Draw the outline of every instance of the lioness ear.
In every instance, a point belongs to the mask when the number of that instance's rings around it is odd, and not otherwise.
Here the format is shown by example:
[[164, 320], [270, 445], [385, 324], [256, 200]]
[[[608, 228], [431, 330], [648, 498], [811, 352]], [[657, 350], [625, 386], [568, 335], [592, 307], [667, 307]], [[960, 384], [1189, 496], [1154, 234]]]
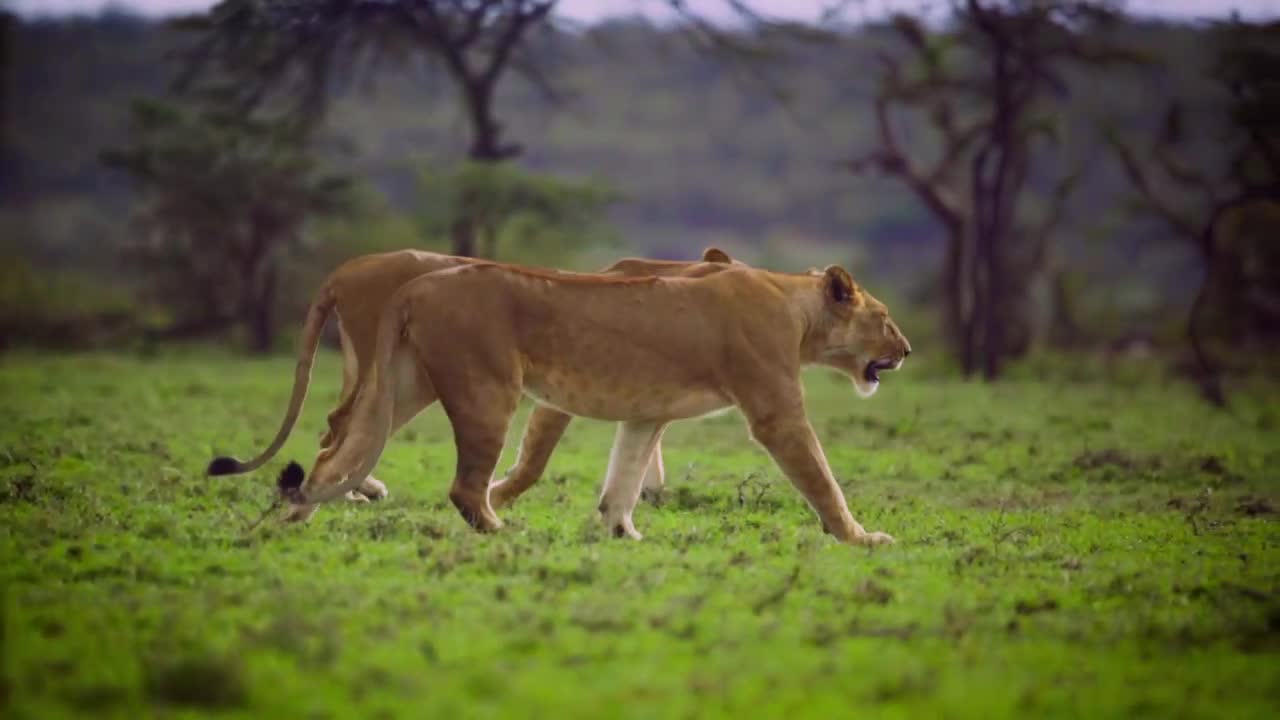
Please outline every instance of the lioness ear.
[[719, 248], [713, 247], [708, 247], [704, 252], [702, 258], [703, 262], [708, 262], [724, 264], [732, 264], [732, 259], [728, 254]]
[[824, 269], [824, 287], [826, 296], [833, 302], [842, 304], [846, 303], [855, 305], [859, 303], [856, 287], [852, 278], [847, 271], [837, 265], [830, 265]]

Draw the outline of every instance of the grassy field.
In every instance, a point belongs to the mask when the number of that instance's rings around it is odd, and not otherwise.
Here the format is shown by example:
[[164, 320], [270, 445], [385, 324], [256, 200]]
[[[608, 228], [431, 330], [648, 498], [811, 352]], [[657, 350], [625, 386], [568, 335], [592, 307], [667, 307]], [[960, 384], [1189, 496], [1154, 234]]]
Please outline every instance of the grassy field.
[[1280, 529], [1272, 510], [1280, 498], [1280, 385], [1239, 386], [1231, 413], [1212, 413], [1182, 386], [1143, 376], [1106, 384], [1085, 372], [1078, 381], [971, 384], [902, 371], [865, 402], [824, 372], [809, 375], [810, 414], [859, 522], [897, 537], [897, 545], [872, 550], [837, 545], [747, 434], [738, 415], [674, 425], [665, 442], [670, 486], [659, 500], [636, 510], [640, 543], [607, 538], [593, 513], [613, 427], [581, 420], [570, 428], [544, 480], [503, 516], [508, 527], [491, 537], [471, 533], [446, 500], [454, 453], [440, 408], [429, 410], [392, 441], [376, 473], [392, 490], [385, 503], [328, 505], [306, 527], [248, 526], [272, 500], [274, 473], [291, 457], [308, 464], [336, 390], [337, 358], [323, 356], [300, 429], [270, 470], [239, 478], [205, 479], [202, 468], [215, 453], [252, 454], [274, 433], [289, 390], [292, 359], [249, 360], [191, 353], [153, 358], [12, 356], [0, 361], [0, 604], [0, 715], [16, 718], [221, 712], [279, 717], [1028, 717], [1270, 717], [1280, 702]]

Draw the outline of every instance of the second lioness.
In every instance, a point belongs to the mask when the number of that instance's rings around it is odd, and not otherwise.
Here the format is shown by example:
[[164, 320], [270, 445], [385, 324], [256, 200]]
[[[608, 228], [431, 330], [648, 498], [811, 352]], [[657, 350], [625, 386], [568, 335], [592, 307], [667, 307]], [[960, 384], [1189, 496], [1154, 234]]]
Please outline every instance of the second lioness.
[[281, 476], [281, 488], [294, 504], [294, 518], [306, 519], [317, 506], [351, 491], [373, 468], [402, 413], [414, 414], [439, 399], [453, 427], [458, 464], [449, 497], [465, 519], [480, 531], [502, 527], [489, 502], [490, 479], [521, 395], [573, 415], [620, 422], [598, 508], [613, 533], [639, 539], [632, 518], [645, 467], [667, 423], [737, 405], [747, 420], [753, 438], [763, 445], [821, 518], [826, 529], [843, 541], [862, 545], [893, 541], [887, 534], [866, 531], [852, 516], [806, 416], [800, 372], [804, 365], [821, 364], [848, 373], [861, 395], [875, 392], [881, 371], [898, 367], [912, 348], [880, 303], [856, 285], [846, 271], [834, 265], [821, 272], [788, 275], [743, 267], [723, 269], [700, 278], [656, 277], [629, 279], [558, 275], [489, 263], [426, 274], [399, 289], [380, 318], [375, 355], [364, 391], [358, 395], [342, 436], [320, 453], [309, 477], [294, 463]]
[[[337, 316], [343, 358], [342, 383], [338, 406], [328, 415], [328, 429], [319, 443], [323, 450], [342, 434], [353, 402], [367, 378], [374, 351], [378, 317], [395, 291], [411, 280], [430, 272], [484, 262], [476, 259], [415, 250], [405, 250], [357, 257], [344, 263], [327, 278], [311, 304], [302, 331], [292, 394], [285, 416], [275, 438], [265, 450], [251, 460], [241, 461], [228, 457], [217, 458], [208, 466], [209, 475], [247, 474], [270, 460], [285, 443], [295, 424], [307, 394], [312, 366], [323, 329], [331, 313]], [[551, 408], [539, 406], [532, 412], [517, 461], [505, 480], [493, 488], [493, 502], [500, 506], [508, 503], [536, 482], [571, 418]], [[702, 275], [719, 267], [739, 264], [719, 248], [707, 248], [701, 262], [625, 258], [600, 271], [604, 274], [621, 277], [668, 275]], [[369, 475], [350, 495], [353, 499], [376, 499], [388, 495], [384, 484]], [[660, 448], [655, 448], [645, 480], [646, 488], [658, 489], [665, 482]], [[396, 428], [412, 418], [411, 414], [398, 418]]]

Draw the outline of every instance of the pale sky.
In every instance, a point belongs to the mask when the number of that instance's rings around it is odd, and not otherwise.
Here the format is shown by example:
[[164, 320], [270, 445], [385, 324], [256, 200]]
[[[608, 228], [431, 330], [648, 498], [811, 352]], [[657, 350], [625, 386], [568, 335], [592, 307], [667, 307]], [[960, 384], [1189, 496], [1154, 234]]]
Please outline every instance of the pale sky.
[[[126, 8], [143, 15], [152, 16], [203, 10], [214, 4], [211, 0], [0, 0], [0, 5], [5, 5], [24, 15], [64, 14], [70, 12], [94, 12], [109, 6]], [[1234, 9], [1249, 17], [1280, 17], [1280, 0], [1129, 0], [1127, 7], [1132, 12], [1145, 15], [1160, 15], [1183, 18], [1223, 17]], [[610, 16], [642, 12], [658, 17], [667, 13], [665, 0], [560, 0], [557, 11], [562, 15], [579, 21], [591, 21]], [[749, 4], [765, 13], [795, 19], [814, 19], [822, 7], [832, 4], [830, 0], [749, 0]], [[918, 0], [862, 0], [861, 5], [870, 15], [877, 15], [885, 10], [919, 6]], [[727, 17], [729, 13], [724, 0], [686, 0], [689, 7], [715, 17]], [[852, 0], [850, 17], [858, 17], [858, 0]]]

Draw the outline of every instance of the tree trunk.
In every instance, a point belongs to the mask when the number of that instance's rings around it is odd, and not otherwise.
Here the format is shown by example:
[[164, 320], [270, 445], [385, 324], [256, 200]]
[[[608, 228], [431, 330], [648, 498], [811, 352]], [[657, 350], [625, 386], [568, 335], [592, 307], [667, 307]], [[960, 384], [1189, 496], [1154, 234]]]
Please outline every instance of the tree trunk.
[[975, 373], [978, 366], [978, 319], [977, 310], [980, 297], [977, 286], [977, 274], [975, 264], [974, 236], [971, 217], [965, 217], [948, 230], [946, 251], [943, 270], [944, 275], [945, 305], [943, 314], [944, 332], [960, 362], [962, 373], [967, 377]]
[[474, 80], [466, 83], [463, 94], [471, 122], [472, 140], [468, 152], [469, 159], [475, 162], [490, 163], [502, 162], [519, 154], [522, 150], [518, 144], [503, 144], [501, 140], [501, 126], [493, 114], [494, 85], [492, 81]]
[[977, 373], [980, 366], [982, 347], [981, 333], [985, 326], [983, 320], [984, 307], [983, 274], [981, 228], [977, 223], [978, 213], [981, 209], [975, 200], [974, 209], [969, 221], [970, 234], [967, 240], [967, 247], [962, 257], [963, 278], [962, 295], [965, 309], [963, 319], [963, 341], [961, 349], [961, 366], [964, 377], [970, 377]]
[[971, 170], [976, 282], [974, 325], [974, 335], [977, 340], [976, 354], [984, 379], [993, 380], [999, 376], [1006, 349], [1004, 340], [1006, 315], [1014, 299], [1010, 299], [1007, 256], [1014, 210], [1023, 175], [1021, 139], [1018, 134], [1018, 120], [1024, 110], [1024, 102], [1018, 99], [1014, 29], [1001, 15], [969, 2], [970, 12], [976, 16], [990, 44], [992, 115], [990, 133], [974, 157]]
[[1219, 368], [1212, 360], [1204, 346], [1204, 342], [1200, 332], [1201, 327], [1200, 318], [1207, 305], [1211, 287], [1215, 277], [1217, 253], [1216, 234], [1216, 227], [1222, 211], [1213, 213], [1201, 235], [1200, 246], [1202, 264], [1204, 269], [1201, 282], [1187, 317], [1186, 335], [1191, 347], [1196, 365], [1195, 372], [1197, 382], [1205, 399], [1217, 408], [1226, 408], [1226, 396], [1221, 381]]
[[942, 317], [943, 326], [943, 336], [950, 341], [953, 351], [959, 352], [963, 348], [965, 339], [965, 311], [966, 301], [964, 295], [963, 270], [963, 250], [964, 236], [962, 230], [949, 230], [946, 237], [947, 246], [944, 258], [943, 271], [944, 305]]
[[268, 259], [261, 273], [261, 277], [248, 320], [250, 335], [250, 350], [255, 353], [264, 354], [270, 352], [274, 347], [276, 336], [275, 310], [276, 302], [278, 267], [274, 260]]
[[242, 258], [241, 299], [239, 311], [240, 321], [248, 332], [248, 348], [251, 353], [263, 354], [271, 351], [275, 338], [275, 313], [277, 265], [275, 246], [283, 235], [278, 223], [273, 221], [266, 213], [251, 215], [249, 244]]
[[479, 224], [481, 229], [479, 233], [481, 252], [482, 256], [487, 259], [493, 260], [497, 260], [497, 230], [491, 222], [484, 222]]
[[465, 257], [476, 257], [476, 240], [474, 230], [474, 224], [469, 217], [462, 216], [454, 220], [451, 229], [451, 251], [453, 255]]
[[[467, 157], [471, 162], [493, 164], [502, 162], [519, 154], [522, 149], [517, 145], [504, 145], [501, 140], [501, 126], [493, 115], [494, 78], [469, 78], [459, 74], [458, 80], [463, 84], [462, 95], [470, 120], [472, 137]], [[482, 218], [468, 216], [481, 204], [464, 197], [461, 204], [462, 209], [451, 230], [452, 251], [455, 255], [471, 257], [491, 256], [494, 251], [491, 242], [486, 242]]]
[[[10, 73], [6, 71], [12, 67], [12, 40], [15, 33], [16, 17], [6, 10], [0, 9], [0, 151], [4, 156], [8, 156], [11, 139], [11, 122], [9, 108], [9, 87]], [[0, 164], [0, 183], [8, 185], [8, 163]]]
[[985, 315], [983, 369], [983, 375], [986, 380], [995, 380], [999, 375], [1004, 352], [1004, 325], [1005, 283], [1002, 255], [1001, 233], [993, 233], [992, 240], [988, 246], [985, 260], [987, 281], [984, 311]]
[[1007, 98], [1008, 90], [1001, 86], [1008, 83], [999, 69], [996, 76], [997, 86], [996, 120], [993, 125], [989, 156], [984, 152], [979, 154], [978, 178], [986, 178], [976, 193], [981, 200], [977, 228], [984, 281], [981, 300], [982, 346], [981, 350], [982, 372], [985, 380], [994, 380], [999, 376], [1004, 350], [1003, 308], [1006, 302], [1004, 256], [1008, 243], [1009, 219], [1007, 190], [1013, 147], [1011, 110]]
[[1066, 273], [1060, 269], [1052, 273], [1051, 286], [1051, 311], [1048, 336], [1051, 345], [1058, 348], [1070, 348], [1077, 345], [1082, 333], [1074, 314], [1071, 297], [1066, 281]]

